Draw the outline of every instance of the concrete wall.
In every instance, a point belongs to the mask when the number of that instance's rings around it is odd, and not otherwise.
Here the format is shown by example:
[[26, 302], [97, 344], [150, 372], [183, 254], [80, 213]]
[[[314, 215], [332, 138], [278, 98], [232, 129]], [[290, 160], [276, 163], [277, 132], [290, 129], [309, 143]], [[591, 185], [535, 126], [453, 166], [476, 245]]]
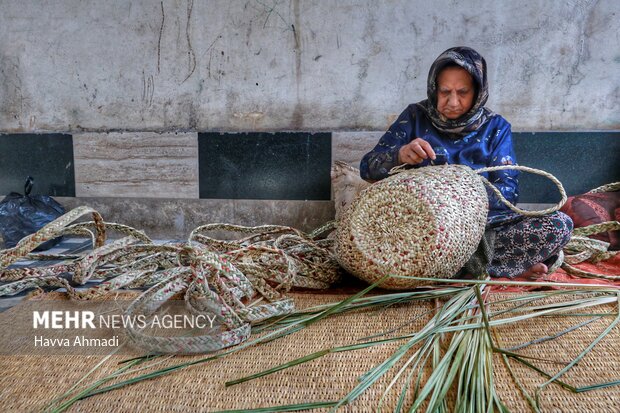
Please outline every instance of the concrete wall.
[[409, 103], [424, 98], [426, 74], [433, 59], [443, 50], [454, 45], [469, 45], [480, 51], [489, 63], [491, 94], [488, 106], [511, 121], [515, 130], [583, 130], [620, 128], [620, 3], [616, 0], [584, 1], [442, 0], [434, 2], [403, 0], [212, 0], [118, 1], [66, 0], [62, 1], [0, 0], [0, 131], [70, 131], [337, 130], [385, 130], [389, 120]]
[[76, 198], [62, 198], [67, 208], [87, 204], [101, 211], [106, 219], [142, 228], [155, 237], [185, 237], [196, 225], [221, 221], [250, 225], [277, 223], [309, 230], [334, 217], [333, 201], [311, 201], [199, 199], [197, 131], [332, 131], [332, 159], [343, 159], [355, 166], [407, 104], [426, 98], [426, 79], [429, 66], [438, 54], [450, 46], [469, 45], [483, 54], [488, 62], [491, 89], [488, 107], [509, 119], [515, 131], [564, 130], [620, 130], [620, 1], [476, 0], [467, 1], [377, 0], [152, 0], [118, 1], [70, 0], [58, 1], [0, 0], [0, 133], [63, 132], [72, 134]]

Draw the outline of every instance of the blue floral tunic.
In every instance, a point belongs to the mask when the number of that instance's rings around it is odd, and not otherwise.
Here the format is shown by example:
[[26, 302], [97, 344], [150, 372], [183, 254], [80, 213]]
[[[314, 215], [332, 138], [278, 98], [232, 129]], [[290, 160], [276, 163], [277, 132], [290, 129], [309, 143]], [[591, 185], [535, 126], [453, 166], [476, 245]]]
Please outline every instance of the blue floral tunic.
[[[517, 164], [512, 144], [511, 126], [501, 115], [493, 114], [490, 119], [474, 131], [464, 135], [449, 135], [438, 131], [428, 119], [422, 110], [415, 104], [410, 104], [382, 137], [372, 151], [366, 154], [361, 161], [360, 172], [362, 178], [368, 180], [379, 180], [387, 177], [391, 168], [398, 165], [398, 153], [400, 148], [418, 137], [428, 141], [433, 148], [444, 148], [447, 153], [447, 163], [466, 165], [474, 169], [493, 166]], [[507, 170], [483, 174], [502, 194], [511, 203], [516, 204], [518, 199], [518, 171]], [[499, 201], [493, 192], [487, 189], [489, 197], [489, 209], [488, 224], [495, 224], [512, 220], [517, 217], [504, 204]]]

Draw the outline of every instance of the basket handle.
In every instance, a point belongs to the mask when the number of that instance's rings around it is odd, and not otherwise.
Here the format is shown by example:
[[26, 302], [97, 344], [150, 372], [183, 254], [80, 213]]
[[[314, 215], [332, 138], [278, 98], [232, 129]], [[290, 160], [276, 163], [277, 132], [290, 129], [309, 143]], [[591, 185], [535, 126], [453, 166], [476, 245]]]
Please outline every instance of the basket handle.
[[590, 193], [611, 192], [612, 192], [620, 190], [620, 181], [600, 186], [589, 191], [587, 192]]
[[527, 216], [542, 216], [557, 211], [564, 205], [567, 200], [567, 196], [562, 184], [556, 177], [549, 173], [538, 169], [517, 165], [503, 165], [499, 166], [488, 167], [475, 170], [478, 175], [485, 172], [492, 172], [500, 170], [518, 170], [544, 176], [550, 179], [557, 187], [561, 196], [561, 200], [554, 206], [543, 210], [535, 211], [529, 211], [518, 208], [508, 201], [505, 198], [498, 189], [483, 176], [479, 176], [483, 183], [491, 189], [502, 203], [506, 205], [510, 209], [515, 212]]

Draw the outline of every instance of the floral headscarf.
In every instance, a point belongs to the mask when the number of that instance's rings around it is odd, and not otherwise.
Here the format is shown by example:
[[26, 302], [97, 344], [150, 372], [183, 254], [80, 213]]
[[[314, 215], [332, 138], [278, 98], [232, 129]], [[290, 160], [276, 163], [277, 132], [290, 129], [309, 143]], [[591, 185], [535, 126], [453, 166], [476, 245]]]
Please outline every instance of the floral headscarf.
[[[429, 71], [427, 86], [427, 99], [417, 103], [438, 130], [445, 133], [460, 136], [465, 135], [477, 129], [494, 114], [484, 106], [488, 98], [487, 66], [483, 57], [473, 49], [466, 47], [454, 47], [443, 52], [434, 62]], [[471, 75], [476, 86], [476, 97], [472, 108], [460, 118], [452, 120], [445, 117], [437, 111], [437, 77], [441, 70], [450, 64], [455, 64], [463, 68]]]

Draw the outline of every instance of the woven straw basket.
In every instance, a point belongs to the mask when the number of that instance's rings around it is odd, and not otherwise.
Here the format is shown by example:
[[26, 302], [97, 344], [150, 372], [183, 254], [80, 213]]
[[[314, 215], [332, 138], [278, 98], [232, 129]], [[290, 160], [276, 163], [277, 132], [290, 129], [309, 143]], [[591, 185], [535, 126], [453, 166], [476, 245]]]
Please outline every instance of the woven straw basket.
[[[437, 278], [449, 278], [458, 271], [475, 251], [484, 231], [488, 209], [487, 193], [479, 176], [470, 168], [458, 165], [445, 165], [406, 170], [374, 184], [362, 191], [342, 216], [337, 231], [337, 256], [340, 263], [346, 270], [372, 284], [387, 274]], [[390, 278], [381, 284], [381, 288], [404, 289], [416, 287], [420, 281], [398, 278]]]
[[[517, 165], [491, 167], [476, 170], [460, 165], [443, 165], [416, 169], [402, 170], [390, 177], [374, 184], [361, 192], [348, 209], [343, 212], [339, 221], [336, 236], [336, 255], [341, 266], [354, 275], [370, 283], [374, 283], [386, 275], [406, 276], [425, 278], [452, 278], [467, 261], [475, 251], [484, 233], [488, 208], [486, 185], [512, 210], [527, 216], [539, 216], [558, 210], [566, 200], [566, 195], [561, 184], [556, 178], [544, 171]], [[517, 208], [504, 199], [499, 192], [480, 173], [505, 169], [516, 169], [545, 176], [552, 180], [559, 189], [562, 199], [556, 206], [542, 211], [527, 211]], [[380, 285], [384, 289], [407, 289], [414, 288], [424, 283], [420, 280], [403, 278], [389, 278]]]

